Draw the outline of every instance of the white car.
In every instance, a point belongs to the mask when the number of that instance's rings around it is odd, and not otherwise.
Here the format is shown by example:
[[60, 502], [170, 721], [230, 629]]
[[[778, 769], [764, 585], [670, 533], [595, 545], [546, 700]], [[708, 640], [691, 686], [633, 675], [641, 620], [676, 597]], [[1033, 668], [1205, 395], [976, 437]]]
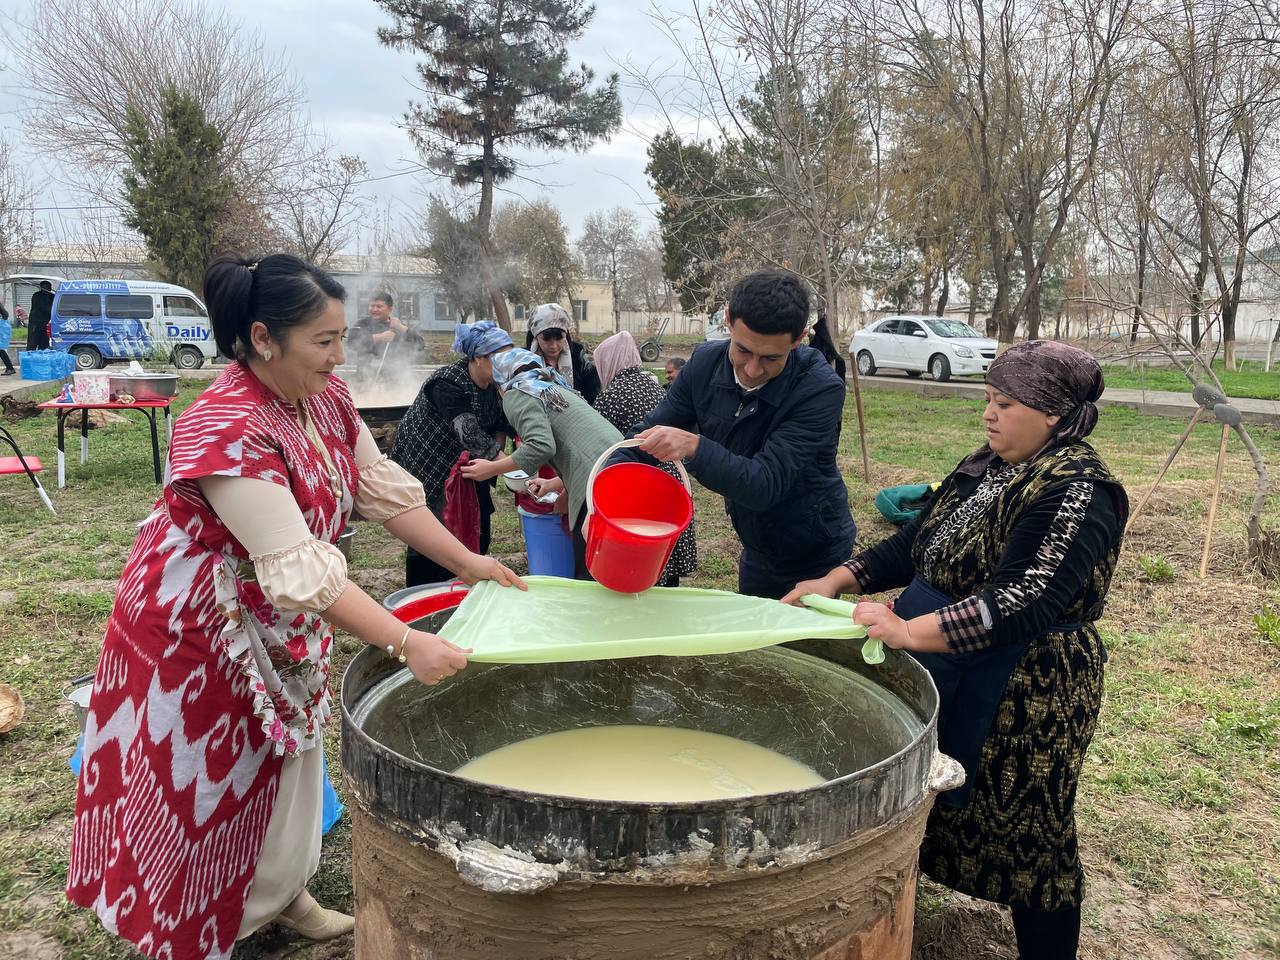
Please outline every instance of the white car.
[[997, 341], [986, 337], [963, 321], [933, 316], [899, 315], [883, 319], [853, 334], [848, 350], [861, 376], [874, 376], [880, 368], [904, 370], [912, 378], [928, 372], [934, 381], [945, 381], [954, 375], [982, 375], [996, 355]]
[[722, 307], [709, 317], [705, 330], [704, 340], [709, 342], [729, 339], [730, 335], [729, 329], [725, 320], [725, 311]]

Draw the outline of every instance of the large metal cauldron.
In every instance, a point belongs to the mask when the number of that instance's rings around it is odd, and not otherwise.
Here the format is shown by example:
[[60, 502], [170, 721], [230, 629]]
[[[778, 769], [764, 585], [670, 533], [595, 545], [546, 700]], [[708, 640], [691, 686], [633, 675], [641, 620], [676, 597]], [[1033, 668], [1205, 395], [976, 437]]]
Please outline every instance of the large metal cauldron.
[[[863, 665], [855, 643], [807, 641], [789, 646], [718, 658], [658, 658], [548, 665], [474, 665], [438, 687], [421, 687], [392, 659], [371, 648], [355, 657], [343, 680], [343, 761], [352, 793], [358, 960], [395, 956], [448, 957], [452, 960], [625, 960], [804, 958], [853, 955], [895, 960], [909, 958], [917, 851], [934, 794], [958, 784], [959, 766], [936, 753], [936, 692], [926, 673], [911, 658], [893, 651], [880, 667]], [[476, 756], [527, 737], [588, 725], [637, 723], [697, 728], [757, 742], [813, 766], [828, 781], [810, 790], [711, 802], [660, 804], [601, 802], [526, 793], [467, 780], [449, 772]]]

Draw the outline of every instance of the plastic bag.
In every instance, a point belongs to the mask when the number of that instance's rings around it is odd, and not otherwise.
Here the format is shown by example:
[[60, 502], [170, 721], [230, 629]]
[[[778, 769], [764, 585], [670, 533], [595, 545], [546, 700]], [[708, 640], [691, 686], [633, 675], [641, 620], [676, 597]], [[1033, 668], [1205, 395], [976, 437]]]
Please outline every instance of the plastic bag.
[[805, 607], [796, 607], [765, 599], [712, 590], [687, 588], [654, 588], [638, 594], [620, 594], [592, 582], [534, 576], [526, 577], [527, 593], [484, 581], [473, 587], [439, 634], [456, 644], [473, 649], [469, 659], [481, 662], [540, 663], [650, 656], [689, 656], [734, 653], [801, 639], [858, 639], [866, 637], [865, 628], [852, 622], [852, 603], [813, 596], [804, 597]]
[[477, 493], [474, 483], [461, 475], [461, 467], [470, 461], [470, 454], [464, 450], [452, 467], [446, 479], [444, 490], [445, 501], [441, 520], [446, 529], [469, 550], [474, 553], [480, 550], [480, 531], [481, 519]]

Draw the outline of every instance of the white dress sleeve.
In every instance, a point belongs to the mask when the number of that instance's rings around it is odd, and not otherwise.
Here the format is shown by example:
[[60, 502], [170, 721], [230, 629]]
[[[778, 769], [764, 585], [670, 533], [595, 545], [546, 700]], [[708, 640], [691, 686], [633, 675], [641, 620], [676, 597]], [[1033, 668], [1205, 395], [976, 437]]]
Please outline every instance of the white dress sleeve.
[[322, 613], [341, 595], [348, 583], [346, 560], [336, 546], [314, 538], [288, 488], [268, 481], [228, 476], [210, 476], [198, 479], [200, 489], [220, 519], [248, 552], [254, 565], [259, 585], [270, 602], [281, 609]]

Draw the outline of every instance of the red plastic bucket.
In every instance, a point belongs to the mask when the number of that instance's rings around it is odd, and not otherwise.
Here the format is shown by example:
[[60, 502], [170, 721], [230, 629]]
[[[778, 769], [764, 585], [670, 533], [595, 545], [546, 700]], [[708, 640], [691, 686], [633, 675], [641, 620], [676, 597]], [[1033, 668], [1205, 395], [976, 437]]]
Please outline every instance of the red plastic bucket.
[[428, 625], [417, 627], [418, 622], [424, 620], [434, 614], [457, 607], [467, 595], [469, 587], [460, 583], [457, 588], [408, 601], [392, 610], [393, 615], [402, 622], [434, 633]]
[[693, 504], [683, 466], [676, 464], [685, 484], [658, 468], [635, 462], [616, 464], [601, 470], [600, 466], [613, 451], [623, 446], [637, 446], [639, 441], [630, 440], [616, 445], [601, 455], [593, 469], [588, 488], [588, 519], [586, 535], [586, 564], [594, 579], [607, 588], [624, 593], [638, 593], [653, 587], [657, 583], [681, 533], [687, 528], [693, 517]]

